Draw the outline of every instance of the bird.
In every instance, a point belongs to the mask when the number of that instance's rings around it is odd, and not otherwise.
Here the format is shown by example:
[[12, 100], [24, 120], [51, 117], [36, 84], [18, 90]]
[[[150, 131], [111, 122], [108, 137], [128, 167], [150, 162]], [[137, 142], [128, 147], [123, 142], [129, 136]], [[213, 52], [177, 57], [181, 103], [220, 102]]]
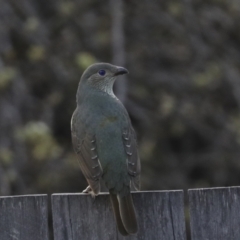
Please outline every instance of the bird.
[[77, 89], [76, 100], [77, 105], [71, 120], [71, 131], [73, 147], [76, 153], [80, 168], [89, 185], [83, 192], [90, 194], [94, 197], [98, 195], [100, 191], [100, 181], [103, 181], [110, 194], [110, 198], [118, 230], [124, 236], [136, 234], [138, 230], [138, 223], [135, 210], [132, 199], [131, 190], [140, 191], [140, 176], [141, 168], [137, 145], [136, 134], [132, 126], [129, 115], [125, 107], [113, 92], [113, 86], [115, 81], [119, 75], [127, 74], [128, 70], [123, 67], [117, 66], [107, 63], [96, 63], [91, 65], [83, 72]]

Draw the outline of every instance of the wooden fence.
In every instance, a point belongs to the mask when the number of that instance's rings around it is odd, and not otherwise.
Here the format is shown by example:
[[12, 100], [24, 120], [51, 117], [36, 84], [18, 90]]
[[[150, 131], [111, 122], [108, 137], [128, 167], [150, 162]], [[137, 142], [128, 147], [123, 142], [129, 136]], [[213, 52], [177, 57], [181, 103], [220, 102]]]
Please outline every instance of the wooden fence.
[[[118, 233], [110, 206], [110, 202], [108, 194], [101, 194], [94, 199], [91, 196], [83, 194], [53, 194], [51, 198], [51, 206], [49, 206], [49, 200], [47, 195], [30, 195], [22, 196], [0, 197], [0, 240], [50, 240], [49, 235], [49, 227], [53, 228], [54, 240], [120, 240], [124, 239], [129, 240], [186, 240], [185, 214], [189, 209], [191, 240], [240, 240], [240, 187], [230, 187], [228, 188], [194, 189], [188, 191], [188, 197], [189, 207], [184, 206], [184, 195], [183, 191], [157, 191], [133, 193], [133, 199], [136, 209], [139, 225], [139, 231], [137, 235], [123, 237]], [[48, 220], [51, 212], [52, 220]]]

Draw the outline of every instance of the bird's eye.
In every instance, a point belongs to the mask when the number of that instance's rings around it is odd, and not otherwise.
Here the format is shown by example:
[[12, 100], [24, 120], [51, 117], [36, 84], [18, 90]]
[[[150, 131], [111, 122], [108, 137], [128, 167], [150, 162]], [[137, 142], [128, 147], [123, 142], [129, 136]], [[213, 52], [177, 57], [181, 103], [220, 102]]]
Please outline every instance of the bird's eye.
[[106, 73], [106, 71], [104, 70], [99, 70], [99, 72], [98, 72], [100, 76], [104, 76]]

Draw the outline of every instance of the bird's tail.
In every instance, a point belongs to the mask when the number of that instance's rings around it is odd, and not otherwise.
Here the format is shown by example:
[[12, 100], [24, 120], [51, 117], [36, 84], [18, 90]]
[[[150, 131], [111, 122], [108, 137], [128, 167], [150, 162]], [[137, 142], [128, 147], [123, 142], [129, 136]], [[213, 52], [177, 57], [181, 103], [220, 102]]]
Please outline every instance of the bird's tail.
[[110, 194], [111, 200], [114, 212], [115, 217], [119, 232], [123, 235], [126, 236], [130, 234], [135, 234], [138, 230], [138, 226], [136, 216], [132, 199], [131, 193], [130, 192], [127, 196], [121, 197], [118, 195], [111, 193]]

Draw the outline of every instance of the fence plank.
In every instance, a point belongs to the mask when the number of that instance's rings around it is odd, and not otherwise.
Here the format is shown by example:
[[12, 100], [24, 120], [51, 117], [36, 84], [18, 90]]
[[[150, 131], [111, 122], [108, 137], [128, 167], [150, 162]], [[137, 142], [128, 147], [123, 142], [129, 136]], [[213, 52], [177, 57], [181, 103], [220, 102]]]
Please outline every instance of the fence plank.
[[136, 209], [139, 226], [139, 234], [126, 237], [123, 237], [118, 233], [110, 205], [109, 195], [105, 193], [98, 196], [94, 199], [90, 196], [85, 194], [53, 194], [52, 197], [53, 224], [55, 240], [73, 240], [86, 239], [97, 240], [102, 239], [107, 240], [122, 239], [137, 240], [135, 239], [168, 240], [185, 240], [185, 227], [184, 214], [183, 191], [157, 191], [153, 192], [143, 192], [133, 193], [133, 199]]
[[224, 240], [228, 239], [235, 240], [239, 240], [240, 238], [240, 187], [230, 187], [226, 188], [221, 188], [203, 189], [189, 190], [190, 212], [190, 218], [191, 232], [192, 240]]
[[0, 239], [3, 240], [48, 240], [48, 204], [47, 195], [27, 195], [23, 196], [16, 196], [0, 197]]

